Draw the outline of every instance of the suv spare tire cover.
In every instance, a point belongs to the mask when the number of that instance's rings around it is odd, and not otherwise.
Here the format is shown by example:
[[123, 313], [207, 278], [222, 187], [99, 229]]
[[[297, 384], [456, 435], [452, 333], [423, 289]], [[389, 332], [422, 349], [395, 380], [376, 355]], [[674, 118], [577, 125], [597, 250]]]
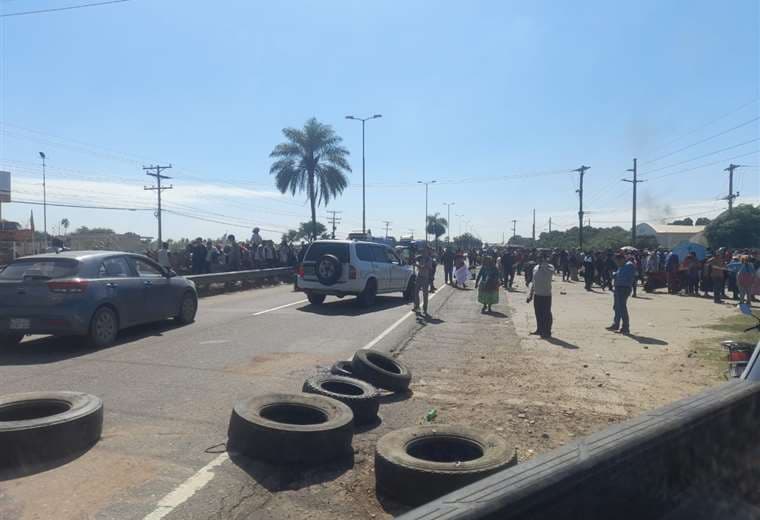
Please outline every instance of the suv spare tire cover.
[[325, 285], [333, 285], [338, 281], [342, 273], [342, 265], [339, 259], [335, 255], [329, 254], [325, 254], [321, 256], [316, 265], [316, 272], [318, 280]]
[[356, 352], [351, 362], [354, 375], [352, 376], [368, 382], [379, 388], [396, 392], [404, 392], [408, 389], [411, 379], [411, 371], [403, 364], [391, 356], [375, 350], [367, 349], [363, 349]]
[[329, 374], [315, 376], [306, 380], [303, 385], [302, 390], [306, 393], [322, 395], [339, 401], [349, 406], [354, 414], [354, 424], [359, 425], [364, 425], [372, 423], [376, 420], [379, 408], [378, 390], [370, 383], [351, 377], [338, 376]]
[[32, 392], [0, 396], [0, 470], [11, 469], [28, 468], [47, 463], [66, 460], [85, 451], [96, 443], [101, 438], [103, 419], [103, 404], [100, 398], [86, 393], [60, 391], [58, 392]]
[[276, 464], [291, 463], [313, 464], [325, 462], [352, 453], [353, 413], [348, 406], [334, 399], [315, 394], [267, 394], [240, 401], [234, 405], [229, 425], [227, 447], [230, 452], [235, 452]]
[[517, 463], [516, 451], [505, 440], [497, 435], [458, 425], [423, 425], [396, 430], [381, 437], [377, 443], [375, 454], [375, 471], [377, 491], [388, 497], [408, 505], [421, 505]]

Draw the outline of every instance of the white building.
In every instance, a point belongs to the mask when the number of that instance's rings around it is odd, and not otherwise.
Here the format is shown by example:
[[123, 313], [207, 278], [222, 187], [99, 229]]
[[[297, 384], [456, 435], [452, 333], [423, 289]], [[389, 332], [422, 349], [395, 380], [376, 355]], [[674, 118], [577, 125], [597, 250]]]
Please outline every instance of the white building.
[[682, 242], [704, 243], [703, 232], [706, 226], [697, 226], [641, 223], [636, 226], [636, 230], [637, 236], [651, 236], [655, 237], [660, 247], [667, 248], [672, 248]]

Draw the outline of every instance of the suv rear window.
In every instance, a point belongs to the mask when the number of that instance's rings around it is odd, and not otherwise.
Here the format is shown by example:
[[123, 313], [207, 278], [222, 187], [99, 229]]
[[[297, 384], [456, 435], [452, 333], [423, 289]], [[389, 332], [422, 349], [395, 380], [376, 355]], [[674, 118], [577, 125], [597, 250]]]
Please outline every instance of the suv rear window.
[[349, 244], [343, 243], [336, 243], [314, 242], [309, 248], [304, 259], [306, 261], [317, 261], [322, 256], [326, 254], [331, 254], [337, 257], [341, 263], [349, 263], [350, 261]]
[[8, 265], [5, 269], [0, 272], [0, 280], [22, 280], [26, 278], [51, 279], [69, 277], [77, 274], [79, 267], [79, 261], [71, 259], [20, 259]]

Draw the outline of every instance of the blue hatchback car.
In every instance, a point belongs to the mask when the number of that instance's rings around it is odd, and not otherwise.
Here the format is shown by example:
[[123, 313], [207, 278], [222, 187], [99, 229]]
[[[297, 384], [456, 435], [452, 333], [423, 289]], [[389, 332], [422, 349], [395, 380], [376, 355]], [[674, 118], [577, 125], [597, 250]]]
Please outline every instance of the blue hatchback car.
[[19, 258], [0, 271], [0, 346], [17, 345], [25, 335], [38, 334], [61, 336], [77, 335], [87, 337], [91, 346], [98, 348], [110, 345], [115, 341], [119, 330], [138, 324], [158, 321], [171, 317], [184, 324], [193, 323], [197, 309], [197, 294], [194, 283], [161, 266], [146, 256], [121, 252], [93, 251], [66, 251]]

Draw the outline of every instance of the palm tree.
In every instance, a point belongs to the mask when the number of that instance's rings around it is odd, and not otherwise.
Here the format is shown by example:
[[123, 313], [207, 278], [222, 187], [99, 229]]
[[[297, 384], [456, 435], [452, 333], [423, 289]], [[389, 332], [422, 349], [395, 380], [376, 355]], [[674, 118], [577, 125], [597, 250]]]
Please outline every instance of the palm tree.
[[442, 217], [439, 217], [439, 213], [435, 213], [434, 215], [428, 215], [427, 226], [426, 230], [428, 234], [434, 234], [436, 243], [436, 249], [438, 246], [438, 241], [439, 237], [445, 233], [448, 226], [448, 223], [446, 219]]
[[282, 129], [287, 141], [277, 145], [269, 156], [278, 159], [270, 166], [270, 174], [276, 175], [276, 186], [283, 193], [290, 191], [293, 196], [298, 192], [306, 190], [310, 203], [313, 240], [317, 238], [316, 206], [323, 202], [327, 204], [329, 200], [342, 193], [348, 183], [345, 173], [351, 171], [347, 158], [350, 152], [341, 146], [342, 138], [335, 133], [331, 126], [318, 122], [314, 117], [305, 122], [303, 129], [289, 128]]
[[60, 224], [64, 229], [64, 234], [66, 234], [68, 229], [70, 225], [70, 222], [68, 218], [63, 218], [60, 223]]

